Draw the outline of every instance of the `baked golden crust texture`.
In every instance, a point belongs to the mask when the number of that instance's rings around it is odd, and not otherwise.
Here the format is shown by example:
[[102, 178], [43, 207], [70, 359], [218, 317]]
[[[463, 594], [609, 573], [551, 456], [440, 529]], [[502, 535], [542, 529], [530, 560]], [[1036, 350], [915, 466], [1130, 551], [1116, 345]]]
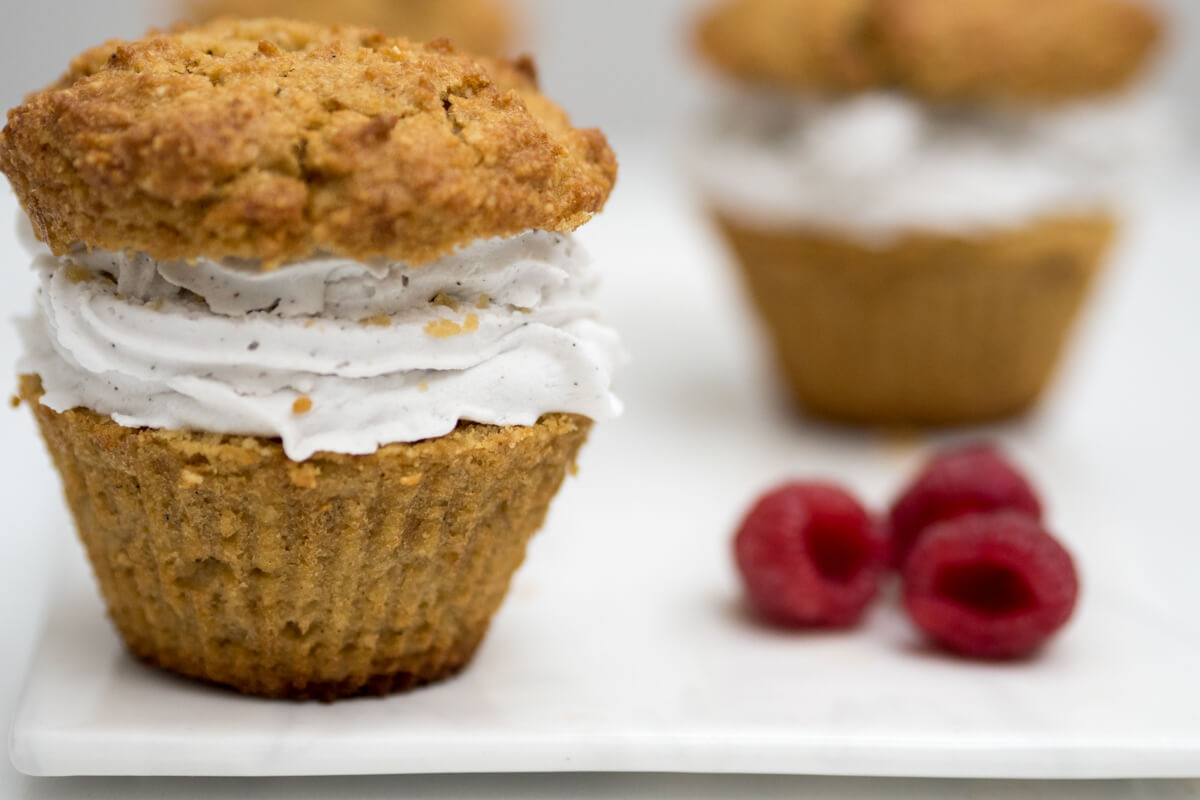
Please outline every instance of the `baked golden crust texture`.
[[283, 17], [327, 25], [346, 24], [376, 28], [391, 36], [403, 36], [418, 42], [447, 37], [458, 47], [472, 53], [491, 55], [503, 53], [512, 40], [512, 26], [509, 9], [498, 0], [338, 0], [334, 2], [327, 0], [192, 0], [184, 4], [188, 17], [200, 23], [223, 17]]
[[1162, 36], [1162, 22], [1150, 6], [1129, 0], [725, 0], [709, 11], [700, 23], [697, 43], [708, 60], [735, 78], [751, 84], [836, 94], [875, 88], [894, 88], [934, 101], [1001, 101], [1045, 105], [1119, 90], [1136, 77], [1156, 50]]
[[21, 396], [33, 411], [56, 467], [111, 618], [131, 651], [143, 661], [187, 676], [268, 697], [328, 700], [362, 694], [385, 694], [440, 680], [462, 669], [474, 654], [552, 500], [589, 432], [590, 419], [554, 413], [528, 428], [464, 424], [447, 436], [411, 444], [393, 444], [365, 457], [322, 453], [301, 465], [288, 460], [277, 440], [174, 430], [133, 429], [81, 408], [59, 414], [40, 404], [41, 380], [28, 374], [21, 379]]
[[381, 257], [421, 264], [480, 238], [512, 236], [530, 229], [573, 231], [603, 207], [616, 180], [617, 162], [602, 132], [572, 127], [565, 113], [539, 92], [531, 63], [474, 59], [443, 41], [419, 45], [364, 29], [266, 19], [218, 22], [169, 32], [152, 32], [138, 42], [110, 42], [78, 57], [62, 80], [10, 111], [0, 138], [0, 169], [8, 176], [40, 239], [61, 255], [79, 244], [106, 249], [143, 251], [158, 259], [251, 258], [269, 268], [324, 252], [362, 260]]

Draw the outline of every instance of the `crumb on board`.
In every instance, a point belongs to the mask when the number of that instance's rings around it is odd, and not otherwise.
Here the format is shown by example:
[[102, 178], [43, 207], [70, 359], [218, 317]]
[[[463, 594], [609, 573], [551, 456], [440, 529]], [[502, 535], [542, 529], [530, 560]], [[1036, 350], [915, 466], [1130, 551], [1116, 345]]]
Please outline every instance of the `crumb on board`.
[[11, 408], [16, 409], [21, 405], [21, 401], [20, 397], [14, 394], [15, 395], [10, 396], [9, 404]]
[[431, 301], [432, 304], [448, 308], [453, 311], [458, 311], [459, 305], [457, 301], [443, 292], [439, 292]]
[[475, 305], [476, 308], [481, 310], [489, 308], [490, 303], [490, 298], [488, 294], [485, 293], [480, 295]]
[[302, 415], [311, 411], [313, 407], [313, 402], [308, 396], [301, 396], [294, 401], [292, 408], [293, 414]]
[[890, 427], [879, 430], [879, 446], [887, 457], [901, 459], [911, 457], [919, 451], [925, 442], [922, 432], [914, 428]]

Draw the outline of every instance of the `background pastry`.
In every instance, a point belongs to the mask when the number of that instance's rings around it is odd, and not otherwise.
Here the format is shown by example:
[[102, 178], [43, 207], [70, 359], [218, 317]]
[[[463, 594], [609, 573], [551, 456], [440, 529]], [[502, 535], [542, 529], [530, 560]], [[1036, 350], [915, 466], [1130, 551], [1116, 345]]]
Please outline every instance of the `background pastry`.
[[502, 55], [511, 45], [514, 37], [511, 10], [502, 0], [339, 0], [333, 3], [322, 0], [188, 0], [184, 10], [189, 18], [200, 21], [223, 17], [284, 17], [328, 25], [347, 24], [378, 28], [385, 33], [424, 42], [439, 38], [450, 38], [456, 46], [473, 53]]
[[990, 0], [968, 3], [885, 0], [732, 0], [713, 9], [699, 26], [699, 50], [735, 81], [699, 138], [696, 176], [741, 264], [795, 395], [804, 407], [815, 414], [862, 423], [937, 424], [976, 422], [1019, 413], [1040, 396], [1118, 227], [1124, 180], [1154, 137], [1153, 116], [1130, 86], [1156, 48], [1159, 22], [1147, 6], [1119, 0], [1070, 0], [1060, 3]]

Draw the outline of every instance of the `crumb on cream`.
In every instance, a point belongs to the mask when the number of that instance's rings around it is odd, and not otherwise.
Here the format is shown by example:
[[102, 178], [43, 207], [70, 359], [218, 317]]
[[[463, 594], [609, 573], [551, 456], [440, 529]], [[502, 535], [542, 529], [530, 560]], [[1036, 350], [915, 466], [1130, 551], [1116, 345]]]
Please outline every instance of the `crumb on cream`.
[[433, 320], [426, 324], [424, 332], [431, 337], [441, 339], [448, 338], [462, 334], [477, 331], [479, 327], [479, 320], [477, 314], [471, 313], [466, 315], [462, 324], [457, 323], [451, 320], [443, 319]]
[[71, 263], [66, 268], [67, 279], [73, 283], [80, 283], [92, 280], [96, 276], [93, 272], [77, 264]]
[[392, 319], [388, 314], [379, 313], [360, 320], [360, 324], [367, 326], [382, 327], [390, 327], [392, 323]]
[[448, 308], [453, 311], [459, 311], [459, 304], [455, 299], [449, 296], [444, 292], [439, 292], [431, 301], [432, 304]]

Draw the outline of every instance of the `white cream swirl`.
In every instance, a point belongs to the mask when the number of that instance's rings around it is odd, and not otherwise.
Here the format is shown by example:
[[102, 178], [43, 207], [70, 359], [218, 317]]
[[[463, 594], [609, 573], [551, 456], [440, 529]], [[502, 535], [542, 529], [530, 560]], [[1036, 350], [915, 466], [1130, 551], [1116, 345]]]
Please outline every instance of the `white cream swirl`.
[[1023, 224], [1047, 215], [1111, 209], [1130, 188], [1131, 178], [1171, 142], [1168, 116], [1152, 95], [1139, 94], [1039, 111], [993, 108], [938, 107], [893, 93], [868, 93], [835, 101], [739, 90], [724, 98], [694, 141], [691, 170], [712, 206], [745, 224], [773, 227], [812, 227], [840, 232], [867, 241], [889, 239], [909, 231], [968, 233]]
[[270, 272], [233, 260], [160, 263], [144, 255], [80, 251], [62, 258], [40, 255], [33, 264], [41, 280], [38, 317], [23, 325], [27, 354], [19, 369], [40, 375], [46, 392], [41, 403], [57, 411], [84, 406], [130, 427], [175, 428], [279, 437], [289, 457], [300, 462], [321, 451], [363, 455], [392, 442], [408, 442], [445, 435], [461, 421], [529, 426], [545, 413], [566, 411], [604, 420], [621, 412], [611, 387], [614, 370], [625, 357], [616, 334], [598, 321], [594, 299], [598, 278], [582, 248], [568, 235], [532, 231], [512, 239], [482, 241], [426, 266], [384, 262], [367, 264], [338, 258], [317, 258]]

